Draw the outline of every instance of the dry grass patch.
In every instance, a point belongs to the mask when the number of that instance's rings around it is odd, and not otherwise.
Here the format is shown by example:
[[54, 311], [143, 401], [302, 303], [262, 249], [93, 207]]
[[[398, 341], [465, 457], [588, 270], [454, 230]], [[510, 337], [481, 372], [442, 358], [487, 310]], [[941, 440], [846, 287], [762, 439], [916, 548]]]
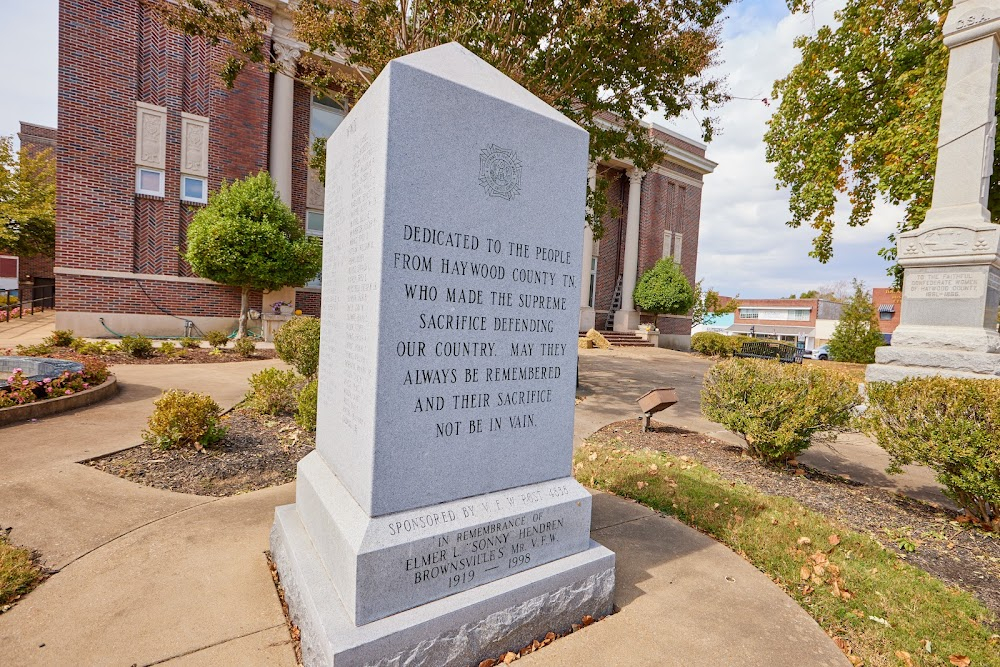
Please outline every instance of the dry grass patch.
[[10, 544], [5, 531], [0, 530], [0, 611], [3, 611], [5, 606], [10, 604], [29, 592], [41, 581], [44, 575], [38, 564], [34, 553], [28, 549], [16, 547]]
[[1000, 635], [995, 634], [997, 619], [972, 595], [950, 587], [921, 570], [903, 562], [869, 536], [851, 530], [787, 498], [765, 495], [746, 485], [728, 481], [685, 455], [679, 458], [651, 450], [623, 448], [591, 442], [576, 452], [575, 475], [582, 483], [635, 500], [679, 519], [724, 543], [768, 575], [816, 619], [855, 665], [880, 666], [917, 665], [948, 667], [952, 665], [1000, 666]]

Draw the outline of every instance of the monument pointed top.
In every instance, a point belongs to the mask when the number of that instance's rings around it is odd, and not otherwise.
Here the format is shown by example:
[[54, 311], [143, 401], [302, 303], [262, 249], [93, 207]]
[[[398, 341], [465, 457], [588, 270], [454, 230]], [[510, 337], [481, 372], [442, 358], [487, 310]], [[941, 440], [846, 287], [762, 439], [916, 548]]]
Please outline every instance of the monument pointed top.
[[580, 129], [578, 125], [564, 115], [547, 104], [515, 81], [457, 42], [451, 42], [398, 58], [390, 62], [388, 69], [402, 66], [410, 67], [489, 96], [524, 108], [537, 114]]

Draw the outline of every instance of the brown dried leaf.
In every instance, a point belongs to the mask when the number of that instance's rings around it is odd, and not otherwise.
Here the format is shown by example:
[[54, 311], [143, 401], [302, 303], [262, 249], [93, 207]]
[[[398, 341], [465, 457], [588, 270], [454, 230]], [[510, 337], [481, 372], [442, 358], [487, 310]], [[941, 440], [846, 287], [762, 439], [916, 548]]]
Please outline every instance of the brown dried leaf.
[[552, 632], [548, 632], [545, 636], [543, 640], [544, 644], [550, 643], [556, 639], [556, 635]]
[[637, 488], [640, 490], [647, 486], [647, 483], [643, 481], [638, 481], [637, 484]]
[[571, 627], [571, 632], [575, 632], [581, 629], [583, 627], [579, 624], [572, 624]]
[[828, 541], [831, 546], [836, 546], [840, 544], [841, 540], [839, 535], [833, 534], [828, 537]]
[[803, 594], [805, 595], [809, 595], [815, 591], [814, 587], [809, 586], [805, 586], [803, 590]]
[[649, 473], [653, 475], [657, 474], [658, 470], [658, 466], [654, 463], [649, 466]]
[[486, 659], [481, 662], [478, 667], [494, 667], [495, 663], [497, 662], [493, 659]]
[[797, 544], [801, 546], [802, 545], [810, 545], [811, 543], [811, 539], [807, 537], [803, 536], [802, 536], [797, 539]]
[[584, 627], [586, 627], [594, 623], [595, 619], [591, 616], [589, 615], [585, 615], [582, 620], [582, 623]]
[[595, 451], [594, 453], [590, 454], [588, 458], [588, 460], [592, 461], [596, 461], [597, 457], [598, 459], [598, 455]]
[[834, 637], [833, 640], [839, 649], [846, 654], [849, 654], [851, 651], [850, 647], [847, 641], [840, 637]]
[[813, 567], [813, 571], [817, 576], [822, 577], [826, 574], [826, 569], [821, 565], [817, 565]]
[[503, 663], [509, 665], [514, 661], [518, 659], [518, 655], [513, 652], [507, 652], [503, 658]]
[[969, 667], [971, 664], [971, 660], [968, 656], [962, 655], [958, 655], [954, 654], [949, 656], [949, 662], [956, 667]]
[[896, 657], [904, 661], [905, 667], [914, 667], [913, 661], [909, 653], [898, 649], [895, 653]]

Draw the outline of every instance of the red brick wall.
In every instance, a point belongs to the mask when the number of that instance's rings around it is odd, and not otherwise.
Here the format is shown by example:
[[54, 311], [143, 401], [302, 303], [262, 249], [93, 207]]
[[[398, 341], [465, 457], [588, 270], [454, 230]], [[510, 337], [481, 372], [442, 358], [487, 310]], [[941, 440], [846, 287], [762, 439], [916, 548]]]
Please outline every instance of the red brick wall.
[[[181, 111], [210, 117], [208, 183], [210, 192], [218, 189], [223, 180], [232, 180], [267, 168], [270, 77], [263, 64], [248, 65], [232, 90], [226, 90], [217, 73], [227, 54], [226, 46], [208, 46], [203, 39], [185, 36], [164, 26], [153, 8], [138, 0], [60, 0], [59, 146], [57, 150], [57, 265], [61, 267], [178, 276], [192, 274], [179, 257], [184, 248], [186, 228], [197, 206], [180, 202]], [[161, 314], [131, 279], [66, 276], [60, 276], [60, 307], [67, 310]], [[165, 197], [138, 196], [134, 193], [136, 100], [167, 107]], [[205, 284], [143, 281], [160, 306], [180, 315], [232, 316], [238, 308], [238, 291]], [[270, 19], [270, 9], [253, 6], [260, 17]], [[110, 288], [122, 289], [121, 295], [108, 294]]]
[[296, 308], [301, 310], [304, 315], [319, 317], [321, 310], [321, 294], [316, 292], [296, 291]]
[[817, 317], [818, 305], [818, 299], [759, 299], [755, 300], [741, 299], [739, 306], [745, 308], [799, 308], [808, 307], [810, 311], [810, 320], [781, 320], [745, 319], [740, 317], [740, 309], [734, 315], [734, 323], [751, 325], [756, 324], [784, 326], [815, 326]]
[[893, 290], [889, 288], [873, 288], [872, 293], [872, 300], [877, 313], [880, 305], [893, 305], [895, 308], [891, 319], [882, 321], [881, 314], [878, 315], [879, 323], [879, 328], [882, 333], [893, 333], [896, 327], [899, 325], [901, 316], [901, 292]]
[[[627, 214], [628, 179], [624, 170], [602, 166], [598, 170], [599, 176], [608, 182], [607, 189], [608, 211], [603, 218], [604, 234], [600, 241], [597, 268], [595, 301], [594, 308], [598, 311], [607, 311], [611, 306], [617, 281], [622, 269], [624, 254], [625, 221]], [[602, 329], [606, 321], [600, 315], [597, 320], [597, 328]]]
[[292, 146], [292, 188], [291, 207], [304, 225], [306, 210], [308, 169], [309, 137], [311, 98], [310, 91], [301, 83], [295, 81], [294, 88], [293, 127]]

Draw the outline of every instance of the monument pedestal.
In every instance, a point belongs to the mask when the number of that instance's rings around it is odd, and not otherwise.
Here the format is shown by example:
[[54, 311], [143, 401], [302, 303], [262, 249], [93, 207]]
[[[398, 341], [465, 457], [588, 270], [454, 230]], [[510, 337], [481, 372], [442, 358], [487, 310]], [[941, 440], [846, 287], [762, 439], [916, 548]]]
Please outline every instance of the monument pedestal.
[[367, 667], [397, 665], [422, 665], [438, 667], [465, 667], [510, 651], [517, 651], [550, 632], [565, 633], [586, 615], [598, 618], [612, 612], [615, 554], [592, 541], [585, 551], [359, 626], [352, 622], [340, 601], [330, 573], [305, 529], [294, 506], [278, 507], [271, 535], [272, 558], [279, 572], [292, 620], [299, 628], [304, 664], [337, 667]]
[[594, 308], [590, 307], [580, 307], [579, 333], [585, 333], [596, 328], [596, 314]]
[[633, 332], [637, 330], [640, 322], [640, 312], [633, 310], [617, 310], [614, 315], [613, 330], [616, 332]]

